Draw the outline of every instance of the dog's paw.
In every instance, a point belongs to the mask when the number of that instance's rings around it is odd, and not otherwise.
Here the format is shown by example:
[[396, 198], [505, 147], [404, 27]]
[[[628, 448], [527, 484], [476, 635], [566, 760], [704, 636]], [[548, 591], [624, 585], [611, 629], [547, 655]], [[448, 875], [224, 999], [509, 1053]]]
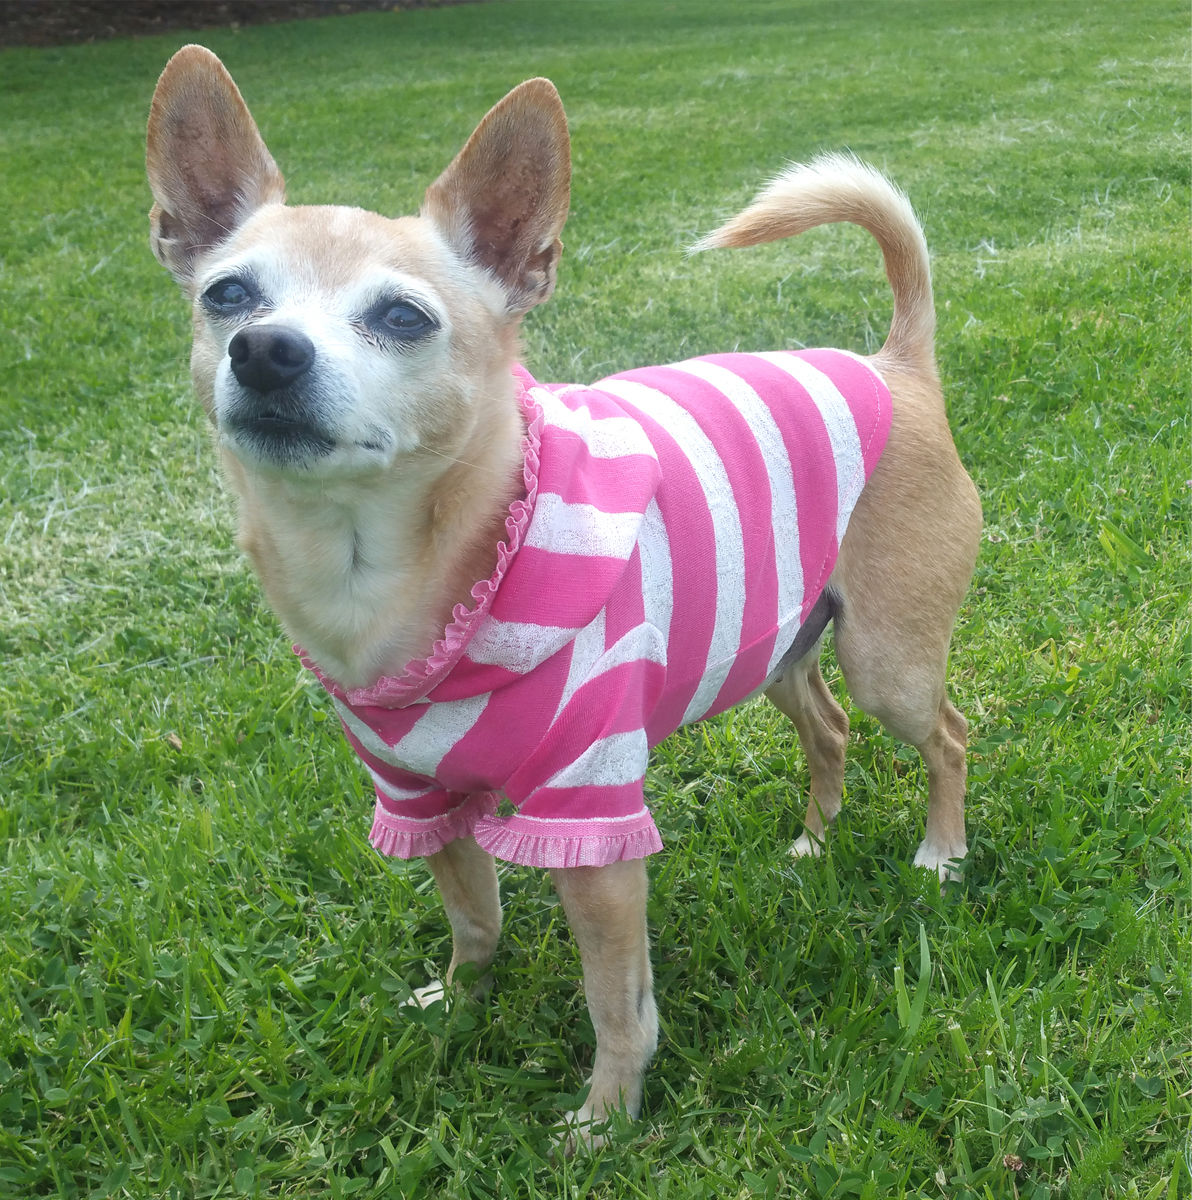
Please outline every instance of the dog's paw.
[[565, 1132], [558, 1144], [558, 1154], [563, 1158], [570, 1158], [580, 1151], [589, 1152], [601, 1149], [607, 1140], [603, 1134], [595, 1134], [590, 1124], [583, 1124], [579, 1121], [577, 1112], [567, 1113], [565, 1119]]
[[447, 1005], [448, 999], [448, 990], [441, 981], [435, 981], [425, 986], [414, 989], [409, 999], [404, 1002], [403, 1007], [427, 1009], [432, 1003], [441, 1002]]
[[950, 882], [960, 882], [964, 876], [960, 864], [967, 853], [967, 848], [963, 843], [958, 846], [934, 846], [925, 840], [919, 847], [914, 860], [914, 866], [936, 871], [941, 885], [945, 886]]
[[447, 1007], [458, 1000], [473, 1000], [480, 1001], [486, 998], [493, 987], [494, 978], [491, 970], [480, 970], [474, 964], [464, 963], [456, 967], [450, 972], [448, 981], [435, 980], [424, 986], [413, 990], [410, 998], [404, 1001], [403, 1007], [415, 1007], [424, 1009], [440, 1001]]
[[805, 831], [790, 848], [789, 854], [794, 858], [809, 857], [821, 857], [825, 843], [821, 840], [813, 837], [810, 833]]
[[581, 1152], [588, 1153], [600, 1150], [611, 1141], [610, 1118], [607, 1113], [596, 1116], [586, 1103], [582, 1108], [566, 1113], [563, 1119], [563, 1135], [558, 1143], [557, 1152], [561, 1157], [569, 1158]]

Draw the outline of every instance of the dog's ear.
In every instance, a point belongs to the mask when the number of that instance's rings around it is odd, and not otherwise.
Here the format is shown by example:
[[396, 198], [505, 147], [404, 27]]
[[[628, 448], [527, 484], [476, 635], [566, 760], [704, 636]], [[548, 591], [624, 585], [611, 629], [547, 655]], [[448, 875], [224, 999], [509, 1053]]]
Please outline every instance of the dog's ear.
[[191, 277], [196, 257], [225, 239], [257, 206], [284, 202], [284, 182], [232, 78], [215, 55], [204, 47], [188, 44], [171, 58], [158, 81], [150, 110], [147, 135], [147, 172], [155, 203], [150, 213], [151, 245], [156, 257], [184, 286]]
[[520, 84], [488, 112], [461, 151], [425, 195], [421, 214], [433, 221], [462, 255], [486, 268], [503, 285], [509, 311], [519, 316], [548, 298], [554, 290], [557, 264], [563, 246], [559, 239], [568, 212], [570, 189], [570, 148], [566, 118], [557, 91], [550, 81], [539, 77]]

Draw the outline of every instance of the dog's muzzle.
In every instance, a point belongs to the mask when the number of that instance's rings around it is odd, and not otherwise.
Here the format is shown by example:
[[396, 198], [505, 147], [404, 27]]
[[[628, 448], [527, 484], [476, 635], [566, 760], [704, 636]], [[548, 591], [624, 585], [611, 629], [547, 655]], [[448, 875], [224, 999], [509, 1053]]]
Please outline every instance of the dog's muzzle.
[[319, 416], [318, 390], [311, 369], [316, 360], [315, 344], [296, 328], [278, 324], [256, 324], [237, 331], [228, 344], [228, 356], [231, 373], [239, 385], [220, 421], [241, 451], [255, 459], [280, 465], [301, 465], [331, 452], [336, 445]]

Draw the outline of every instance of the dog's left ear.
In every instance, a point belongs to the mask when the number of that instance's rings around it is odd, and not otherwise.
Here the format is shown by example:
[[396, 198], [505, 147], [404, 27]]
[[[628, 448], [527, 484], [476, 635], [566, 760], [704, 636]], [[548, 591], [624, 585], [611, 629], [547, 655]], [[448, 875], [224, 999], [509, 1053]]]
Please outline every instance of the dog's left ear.
[[432, 220], [463, 256], [486, 268], [504, 287], [509, 312], [519, 316], [552, 295], [562, 243], [558, 240], [568, 213], [570, 186], [570, 146], [565, 114], [557, 91], [550, 81], [539, 77], [520, 84], [489, 111], [461, 151], [425, 195], [421, 214]]

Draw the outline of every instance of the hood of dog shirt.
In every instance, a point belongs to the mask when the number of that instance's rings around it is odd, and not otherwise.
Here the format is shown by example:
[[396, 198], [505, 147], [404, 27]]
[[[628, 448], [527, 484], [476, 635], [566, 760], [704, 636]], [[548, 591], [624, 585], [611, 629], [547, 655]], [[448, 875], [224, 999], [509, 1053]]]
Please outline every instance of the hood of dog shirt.
[[[718, 355], [619, 374], [587, 387], [537, 384], [521, 367], [515, 369], [525, 416], [525, 496], [511, 504], [494, 574], [472, 588], [473, 607], [459, 606], [430, 656], [369, 687], [345, 691], [325, 678], [350, 741], [370, 771], [378, 792], [372, 840], [382, 852], [406, 857], [431, 853], [468, 832], [497, 857], [538, 866], [595, 865], [648, 854], [662, 846], [641, 793], [647, 750], [680, 725], [722, 711], [764, 686], [827, 582], [851, 511], [884, 446], [890, 426], [890, 392], [863, 360], [842, 351], [821, 351]], [[495, 817], [499, 792], [514, 802], [513, 816]]]

